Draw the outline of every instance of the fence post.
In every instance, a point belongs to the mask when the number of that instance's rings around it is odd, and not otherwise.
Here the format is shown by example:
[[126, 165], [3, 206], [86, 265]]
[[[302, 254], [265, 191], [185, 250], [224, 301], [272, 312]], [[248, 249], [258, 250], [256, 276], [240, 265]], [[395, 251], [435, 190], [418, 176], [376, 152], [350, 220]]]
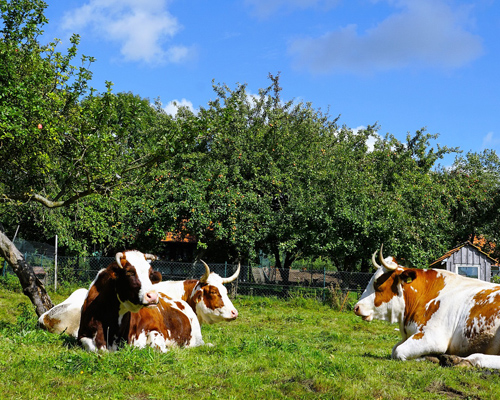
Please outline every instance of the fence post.
[[326, 269], [324, 265], [323, 272], [323, 284], [322, 299], [323, 303], [325, 301], [325, 297], [326, 281]]
[[224, 276], [227, 277], [227, 261], [225, 261], [225, 269]]
[[57, 291], [57, 251], [58, 241], [58, 237], [59, 236], [55, 235], [55, 250], [54, 269], [54, 290]]

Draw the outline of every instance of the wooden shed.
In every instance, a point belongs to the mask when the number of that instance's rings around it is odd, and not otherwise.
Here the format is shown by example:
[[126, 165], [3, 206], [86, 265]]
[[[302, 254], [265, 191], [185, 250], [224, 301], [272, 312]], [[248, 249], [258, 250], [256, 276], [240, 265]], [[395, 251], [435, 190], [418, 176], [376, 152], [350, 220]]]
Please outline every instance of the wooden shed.
[[491, 279], [492, 265], [496, 265], [497, 261], [484, 252], [478, 247], [468, 241], [443, 254], [444, 255], [429, 265], [430, 268], [443, 269], [465, 276], [475, 278], [489, 282]]

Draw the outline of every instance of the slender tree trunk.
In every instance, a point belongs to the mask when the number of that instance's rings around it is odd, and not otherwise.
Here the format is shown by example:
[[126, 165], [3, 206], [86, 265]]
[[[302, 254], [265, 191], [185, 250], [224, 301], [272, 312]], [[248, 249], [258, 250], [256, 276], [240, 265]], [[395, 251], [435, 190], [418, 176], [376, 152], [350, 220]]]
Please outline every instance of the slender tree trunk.
[[11, 267], [18, 277], [25, 295], [28, 296], [35, 307], [37, 315], [39, 316], [54, 306], [42, 283], [36, 276], [31, 266], [27, 263], [22, 254], [8, 238], [4, 233], [0, 231], [0, 255], [2, 255]]

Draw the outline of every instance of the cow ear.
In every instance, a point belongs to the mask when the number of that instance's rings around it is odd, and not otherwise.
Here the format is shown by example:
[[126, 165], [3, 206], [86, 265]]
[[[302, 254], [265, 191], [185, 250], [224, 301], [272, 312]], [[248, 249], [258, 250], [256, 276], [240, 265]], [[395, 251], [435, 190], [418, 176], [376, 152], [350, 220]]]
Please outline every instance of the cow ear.
[[404, 283], [409, 283], [413, 282], [416, 278], [417, 276], [416, 271], [412, 270], [404, 270], [399, 276], [400, 281]]
[[121, 266], [116, 263], [112, 263], [108, 269], [108, 276], [110, 280], [116, 280], [119, 272], [122, 269]]
[[192, 298], [193, 300], [196, 304], [200, 302], [201, 300], [202, 293], [201, 291], [197, 291], [195, 295]]
[[151, 282], [154, 284], [158, 283], [162, 281], [162, 276], [160, 272], [156, 271], [152, 271], [152, 273], [150, 275]]

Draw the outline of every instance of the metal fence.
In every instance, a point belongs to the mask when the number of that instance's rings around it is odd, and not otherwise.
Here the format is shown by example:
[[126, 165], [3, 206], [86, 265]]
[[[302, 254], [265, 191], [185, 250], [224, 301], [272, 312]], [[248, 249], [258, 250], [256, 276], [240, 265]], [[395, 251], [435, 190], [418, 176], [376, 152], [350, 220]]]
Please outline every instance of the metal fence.
[[[284, 269], [247, 265], [242, 265], [238, 279], [227, 287], [232, 296], [239, 295], [287, 297], [294, 296], [316, 297], [323, 300], [334, 293], [346, 295], [350, 293], [359, 295], [367, 285], [373, 273], [296, 269]], [[33, 253], [24, 253], [26, 260], [34, 269], [38, 277], [47, 286], [54, 286], [57, 278], [57, 284], [61, 285], [66, 283], [86, 287], [92, 282], [99, 270], [106, 267], [114, 261], [114, 257], [57, 257], [57, 271], [56, 260], [53, 256]], [[158, 260], [152, 262], [152, 268], [162, 273], [163, 280], [175, 280], [198, 279], [204, 274], [205, 270], [202, 263], [187, 263]], [[210, 270], [224, 277], [231, 276], [236, 270], [237, 266], [229, 263], [210, 263]], [[4, 267], [3, 274], [9, 269]]]

